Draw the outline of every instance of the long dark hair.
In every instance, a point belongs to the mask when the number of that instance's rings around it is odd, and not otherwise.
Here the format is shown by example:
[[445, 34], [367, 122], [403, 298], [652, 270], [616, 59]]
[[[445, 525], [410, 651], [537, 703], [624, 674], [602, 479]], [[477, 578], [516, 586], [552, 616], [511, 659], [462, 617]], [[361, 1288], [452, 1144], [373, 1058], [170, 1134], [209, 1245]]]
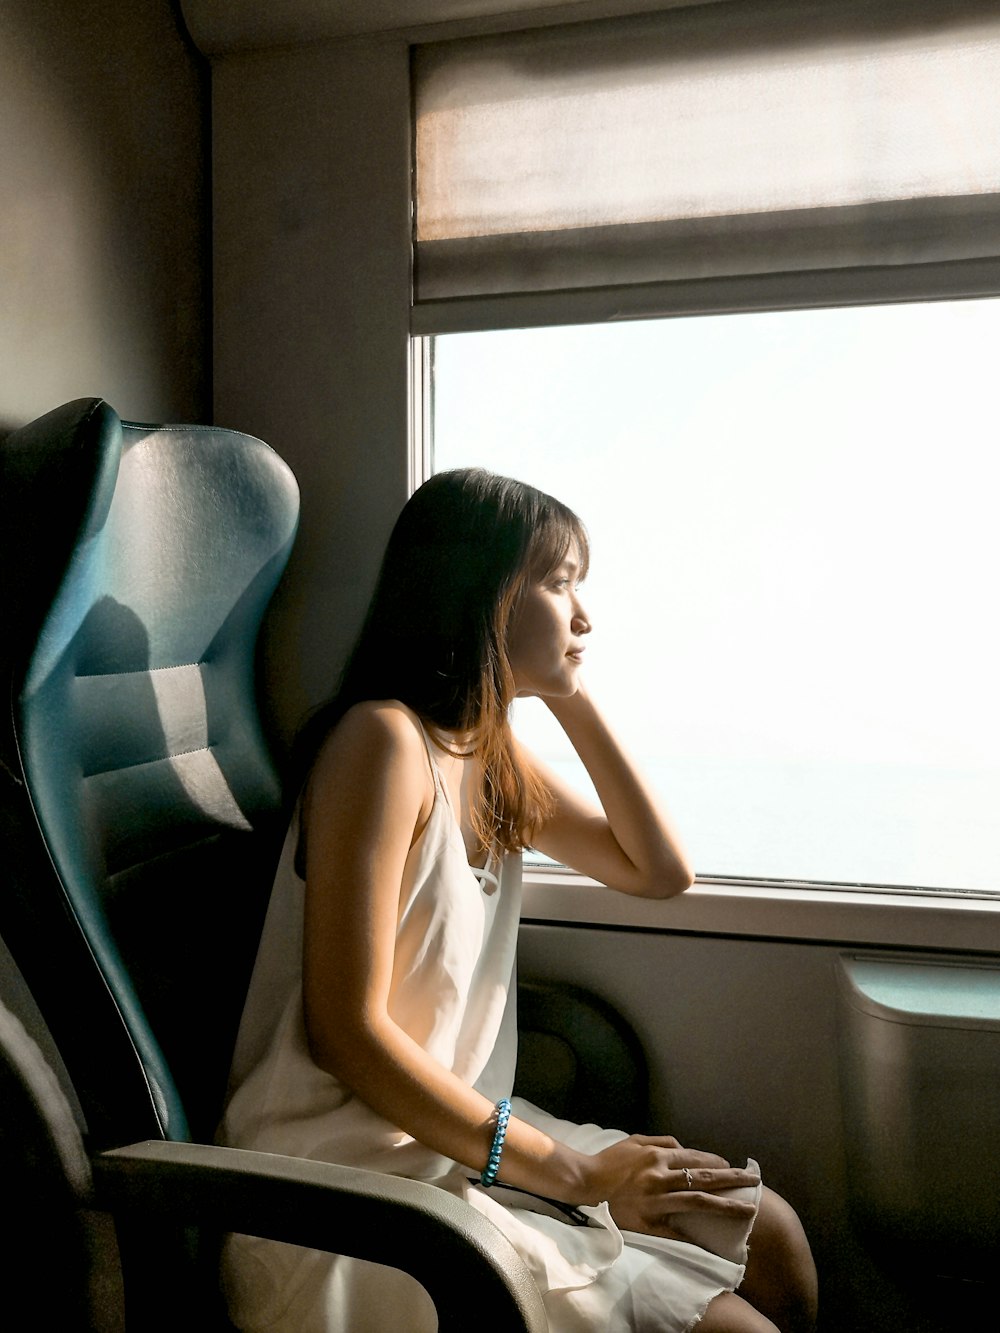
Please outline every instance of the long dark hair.
[[483, 770], [482, 801], [474, 803], [474, 826], [484, 845], [519, 850], [547, 813], [546, 793], [516, 761], [508, 718], [515, 688], [507, 653], [507, 631], [522, 591], [529, 581], [545, 578], [575, 545], [583, 576], [590, 546], [580, 518], [559, 501], [524, 483], [476, 468], [440, 472], [419, 487], [401, 512], [390, 537], [366, 620], [345, 668], [337, 693], [307, 724], [296, 747], [303, 770], [310, 765], [324, 737], [352, 705], [369, 699], [397, 699], [410, 707], [431, 730], [465, 735]]

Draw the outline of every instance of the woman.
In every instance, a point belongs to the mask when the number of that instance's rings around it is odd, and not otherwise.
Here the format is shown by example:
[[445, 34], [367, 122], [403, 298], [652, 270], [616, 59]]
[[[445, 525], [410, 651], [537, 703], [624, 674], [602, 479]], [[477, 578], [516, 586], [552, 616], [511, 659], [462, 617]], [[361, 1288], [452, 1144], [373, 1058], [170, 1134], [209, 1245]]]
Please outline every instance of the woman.
[[[676, 832], [609, 731], [580, 678], [589, 623], [578, 593], [589, 559], [585, 529], [566, 507], [528, 486], [476, 469], [437, 474], [414, 494], [395, 525], [366, 623], [336, 696], [303, 738], [307, 780], [282, 858], [240, 1033], [222, 1139], [230, 1144], [339, 1162], [426, 1180], [462, 1196], [497, 1224], [524, 1257], [541, 1291], [552, 1330], [686, 1330], [697, 1324], [700, 1333], [798, 1333], [813, 1326], [816, 1281], [807, 1243], [792, 1209], [761, 1187], [754, 1162], [739, 1170], [712, 1154], [682, 1148], [675, 1140], [574, 1126], [510, 1097], [516, 1052], [512, 999], [522, 848], [530, 845], [623, 892], [662, 898], [685, 890], [693, 876]], [[433, 1307], [418, 1284], [392, 1269], [236, 1236], [228, 1245], [226, 1268], [232, 1315], [243, 1329], [335, 1330], [434, 1329]], [[508, 712], [515, 695], [538, 695], [561, 724], [593, 780], [602, 808], [588, 804], [513, 739]], [[754, 1252], [743, 1278], [751, 1226]]]

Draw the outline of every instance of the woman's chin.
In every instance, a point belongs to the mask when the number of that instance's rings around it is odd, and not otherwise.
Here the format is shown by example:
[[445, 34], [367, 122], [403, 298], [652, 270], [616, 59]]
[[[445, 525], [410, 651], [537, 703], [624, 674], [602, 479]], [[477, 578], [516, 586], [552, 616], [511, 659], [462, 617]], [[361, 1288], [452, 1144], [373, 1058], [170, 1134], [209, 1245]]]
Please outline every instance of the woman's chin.
[[571, 678], [560, 678], [543, 684], [516, 686], [515, 691], [515, 698], [521, 698], [535, 697], [543, 699], [560, 699], [569, 698], [576, 694], [578, 687], [578, 681], [574, 672]]

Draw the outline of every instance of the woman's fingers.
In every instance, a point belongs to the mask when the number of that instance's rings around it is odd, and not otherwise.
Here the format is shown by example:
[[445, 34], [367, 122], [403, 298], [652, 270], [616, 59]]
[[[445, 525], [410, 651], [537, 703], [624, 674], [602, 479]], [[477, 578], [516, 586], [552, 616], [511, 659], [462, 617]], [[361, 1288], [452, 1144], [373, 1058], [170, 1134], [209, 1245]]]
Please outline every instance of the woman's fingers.
[[671, 1192], [709, 1192], [753, 1186], [759, 1183], [760, 1177], [754, 1172], [728, 1166], [722, 1169], [697, 1167], [678, 1167], [671, 1173], [670, 1188]]
[[662, 1202], [662, 1216], [667, 1217], [684, 1213], [712, 1213], [719, 1216], [737, 1217], [752, 1216], [756, 1213], [755, 1203], [710, 1192], [688, 1191], [671, 1192]]
[[677, 1170], [690, 1169], [713, 1170], [730, 1169], [730, 1163], [722, 1157], [712, 1153], [688, 1149], [681, 1149], [668, 1154], [669, 1165]]
[[625, 1229], [667, 1236], [685, 1225], [675, 1215], [710, 1215], [721, 1220], [742, 1221], [754, 1217], [755, 1204], [731, 1195], [759, 1184], [758, 1172], [732, 1166], [719, 1155], [681, 1147], [673, 1136], [631, 1136], [594, 1155], [593, 1197], [608, 1200], [614, 1219]]

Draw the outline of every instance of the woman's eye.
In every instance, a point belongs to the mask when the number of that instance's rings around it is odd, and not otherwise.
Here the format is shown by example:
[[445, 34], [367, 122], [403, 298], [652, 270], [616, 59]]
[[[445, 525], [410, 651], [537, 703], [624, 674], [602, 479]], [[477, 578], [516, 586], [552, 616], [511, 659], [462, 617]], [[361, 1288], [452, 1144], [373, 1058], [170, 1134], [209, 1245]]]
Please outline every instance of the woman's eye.
[[554, 590], [558, 590], [572, 588], [578, 591], [582, 583], [582, 579], [567, 575], [553, 578], [547, 586]]

